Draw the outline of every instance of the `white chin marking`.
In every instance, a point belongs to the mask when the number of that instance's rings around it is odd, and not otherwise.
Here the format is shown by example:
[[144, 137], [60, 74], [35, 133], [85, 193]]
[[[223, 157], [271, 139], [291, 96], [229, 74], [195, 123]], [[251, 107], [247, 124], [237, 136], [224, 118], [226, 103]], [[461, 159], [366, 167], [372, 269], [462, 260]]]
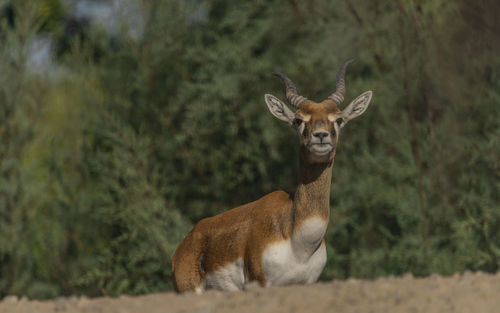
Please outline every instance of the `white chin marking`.
[[329, 145], [320, 146], [318, 145], [314, 145], [309, 148], [309, 151], [315, 155], [320, 157], [328, 155], [333, 149], [333, 146]]
[[310, 151], [317, 156], [321, 156], [320, 157], [328, 155], [331, 151], [332, 150], [328, 150], [328, 151], [321, 152], [317, 151]]

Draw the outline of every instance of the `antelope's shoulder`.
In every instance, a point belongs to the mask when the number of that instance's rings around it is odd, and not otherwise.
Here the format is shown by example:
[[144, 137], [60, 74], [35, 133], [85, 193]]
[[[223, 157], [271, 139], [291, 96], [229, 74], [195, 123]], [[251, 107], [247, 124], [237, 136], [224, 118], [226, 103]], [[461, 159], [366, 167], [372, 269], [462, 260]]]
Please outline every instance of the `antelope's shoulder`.
[[262, 210], [271, 209], [288, 209], [292, 206], [294, 194], [293, 193], [279, 190], [268, 194], [256, 201], [257, 207]]
[[235, 208], [224, 213], [223, 214], [231, 212], [235, 214], [247, 213], [256, 214], [260, 213], [262, 211], [271, 210], [275, 211], [279, 209], [286, 209], [290, 208], [293, 202], [293, 193], [281, 190], [277, 190], [263, 196], [257, 200], [254, 201]]
[[194, 228], [195, 232], [204, 232], [216, 229], [219, 225], [224, 225], [224, 229], [228, 230], [228, 228], [240, 229], [245, 229], [254, 221], [263, 218], [267, 218], [268, 215], [277, 215], [286, 214], [292, 206], [293, 198], [293, 193], [280, 190], [269, 193], [255, 201], [254, 201], [231, 209], [211, 217], [204, 218], [198, 222]]

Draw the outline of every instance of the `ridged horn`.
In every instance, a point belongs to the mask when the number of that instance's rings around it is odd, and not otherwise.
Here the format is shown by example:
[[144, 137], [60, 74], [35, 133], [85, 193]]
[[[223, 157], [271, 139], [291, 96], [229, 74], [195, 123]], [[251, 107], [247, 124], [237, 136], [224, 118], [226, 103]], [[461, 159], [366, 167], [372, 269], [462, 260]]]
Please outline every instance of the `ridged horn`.
[[340, 69], [337, 75], [336, 82], [336, 91], [331, 95], [327, 98], [333, 101], [338, 105], [339, 105], [344, 101], [346, 93], [345, 82], [345, 74], [347, 66], [355, 60], [353, 59], [349, 59], [351, 60], [346, 61]]
[[300, 106], [307, 98], [304, 97], [299, 95], [294, 84], [285, 74], [278, 72], [273, 72], [272, 74], [282, 79], [285, 84], [286, 90], [286, 96], [288, 100], [294, 107], [299, 108]]

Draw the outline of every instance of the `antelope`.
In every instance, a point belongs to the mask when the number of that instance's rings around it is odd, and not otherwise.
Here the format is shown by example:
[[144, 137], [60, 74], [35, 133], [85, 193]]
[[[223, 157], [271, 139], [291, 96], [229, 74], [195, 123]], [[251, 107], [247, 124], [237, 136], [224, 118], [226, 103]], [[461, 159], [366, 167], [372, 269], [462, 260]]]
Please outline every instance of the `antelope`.
[[327, 257], [324, 236], [328, 225], [330, 210], [330, 191], [332, 171], [340, 130], [352, 119], [364, 113], [370, 103], [372, 91], [366, 91], [356, 98], [342, 112], [339, 108], [345, 97], [345, 77], [346, 67], [354, 60], [347, 60], [339, 70], [336, 81], [336, 91], [325, 100], [318, 103], [299, 95], [293, 82], [284, 74], [277, 72], [272, 73], [284, 82], [288, 101], [297, 109], [295, 113], [284, 103], [273, 95], [265, 94], [265, 101], [269, 110], [276, 118], [289, 124], [298, 133], [300, 145], [298, 182], [296, 192], [274, 191], [253, 202], [242, 205], [212, 217], [203, 219], [197, 223], [177, 248], [172, 259], [172, 267], [174, 286], [177, 292], [193, 291], [201, 294], [207, 289], [230, 290], [241, 290], [257, 284], [263, 287], [272, 285], [309, 284], [317, 281], [326, 263]]

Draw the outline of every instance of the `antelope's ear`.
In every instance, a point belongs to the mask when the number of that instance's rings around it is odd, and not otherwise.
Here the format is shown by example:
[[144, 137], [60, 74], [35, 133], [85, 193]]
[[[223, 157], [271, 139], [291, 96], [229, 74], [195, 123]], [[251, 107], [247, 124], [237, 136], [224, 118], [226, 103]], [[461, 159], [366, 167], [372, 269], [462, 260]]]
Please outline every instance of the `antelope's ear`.
[[357, 117], [364, 113], [370, 103], [372, 96], [372, 90], [363, 93], [351, 102], [341, 113], [343, 120], [342, 126], [344, 126], [348, 121]]
[[270, 112], [277, 118], [281, 120], [286, 122], [291, 125], [295, 115], [286, 105], [286, 104], [274, 96], [269, 94], [265, 94], [265, 101], [267, 105]]

